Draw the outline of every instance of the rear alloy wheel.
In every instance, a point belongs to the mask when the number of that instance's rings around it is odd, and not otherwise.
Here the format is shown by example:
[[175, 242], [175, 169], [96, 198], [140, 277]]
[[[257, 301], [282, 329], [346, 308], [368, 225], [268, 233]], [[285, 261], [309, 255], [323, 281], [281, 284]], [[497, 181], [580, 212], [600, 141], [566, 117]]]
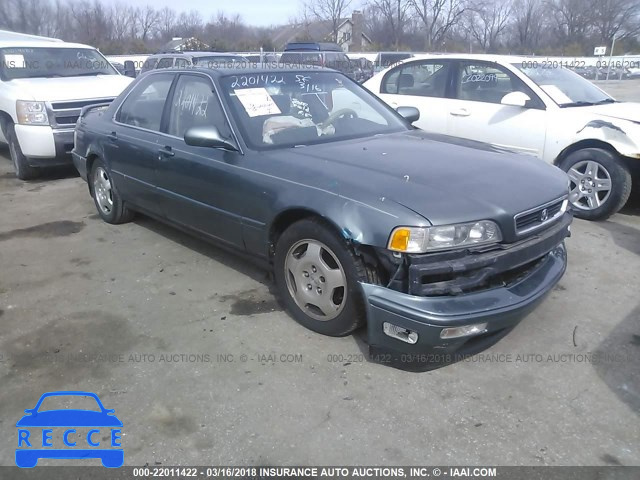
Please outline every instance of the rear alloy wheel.
[[572, 153], [561, 162], [560, 167], [568, 174], [570, 181], [570, 188], [569, 199], [576, 217], [591, 220], [598, 220], [605, 219], [620, 210], [627, 201], [631, 191], [631, 174], [620, 158], [610, 151], [596, 148], [587, 148]]
[[290, 226], [278, 239], [275, 250], [275, 280], [287, 310], [302, 325], [316, 332], [332, 336], [343, 336], [349, 334], [365, 323], [366, 311], [363, 297], [359, 282], [378, 283], [377, 272], [364, 264], [363, 260], [355, 254], [350, 246], [321, 221], [316, 219], [304, 219]]
[[111, 178], [104, 164], [100, 161], [96, 160], [91, 171], [91, 191], [98, 213], [105, 222], [113, 224], [119, 224], [128, 222], [132, 219], [134, 215], [132, 211], [125, 207], [123, 202], [114, 186]]

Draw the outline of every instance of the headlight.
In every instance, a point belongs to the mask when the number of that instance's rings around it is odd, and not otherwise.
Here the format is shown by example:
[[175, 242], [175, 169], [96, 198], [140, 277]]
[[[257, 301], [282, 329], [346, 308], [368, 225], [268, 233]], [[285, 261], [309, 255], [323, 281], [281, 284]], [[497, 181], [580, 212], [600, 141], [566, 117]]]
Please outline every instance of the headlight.
[[16, 105], [17, 116], [19, 124], [30, 125], [49, 125], [48, 115], [47, 115], [45, 103], [37, 101], [29, 101], [17, 100]]
[[424, 253], [428, 251], [448, 249], [491, 243], [496, 243], [502, 240], [501, 231], [495, 222], [487, 220], [475, 222], [443, 226], [421, 227], [396, 227], [391, 234], [388, 244], [390, 250], [407, 253]]

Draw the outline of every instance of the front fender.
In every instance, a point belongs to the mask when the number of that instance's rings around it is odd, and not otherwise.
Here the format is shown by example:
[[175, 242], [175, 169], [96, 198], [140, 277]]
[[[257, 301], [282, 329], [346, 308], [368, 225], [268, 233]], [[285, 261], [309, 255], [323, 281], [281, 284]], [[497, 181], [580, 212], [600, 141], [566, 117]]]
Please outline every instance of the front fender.
[[586, 140], [599, 140], [612, 146], [617, 152], [626, 157], [640, 159], [640, 125], [634, 122], [609, 118], [603, 118], [601, 119], [596, 119], [586, 122], [576, 133], [573, 143], [577, 143]]

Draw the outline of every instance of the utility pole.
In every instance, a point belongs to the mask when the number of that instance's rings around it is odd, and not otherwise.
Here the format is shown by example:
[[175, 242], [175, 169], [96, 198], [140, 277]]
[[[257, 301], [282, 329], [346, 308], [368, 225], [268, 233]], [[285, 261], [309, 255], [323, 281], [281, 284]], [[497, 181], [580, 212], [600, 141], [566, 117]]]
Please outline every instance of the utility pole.
[[612, 44], [608, 66], [607, 70], [606, 81], [610, 80], [609, 79], [609, 78], [611, 67], [612, 59], [614, 51], [616, 34], [615, 33], [612, 40]]

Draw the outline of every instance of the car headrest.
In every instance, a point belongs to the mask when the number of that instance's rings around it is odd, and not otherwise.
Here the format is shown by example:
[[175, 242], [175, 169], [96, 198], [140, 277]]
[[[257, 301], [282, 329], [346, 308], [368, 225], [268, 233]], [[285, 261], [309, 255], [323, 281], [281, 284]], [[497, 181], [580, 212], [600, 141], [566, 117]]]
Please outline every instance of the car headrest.
[[413, 87], [414, 85], [414, 79], [413, 75], [409, 74], [404, 74], [404, 73], [399, 75], [398, 82], [398, 87], [400, 88], [409, 87]]

